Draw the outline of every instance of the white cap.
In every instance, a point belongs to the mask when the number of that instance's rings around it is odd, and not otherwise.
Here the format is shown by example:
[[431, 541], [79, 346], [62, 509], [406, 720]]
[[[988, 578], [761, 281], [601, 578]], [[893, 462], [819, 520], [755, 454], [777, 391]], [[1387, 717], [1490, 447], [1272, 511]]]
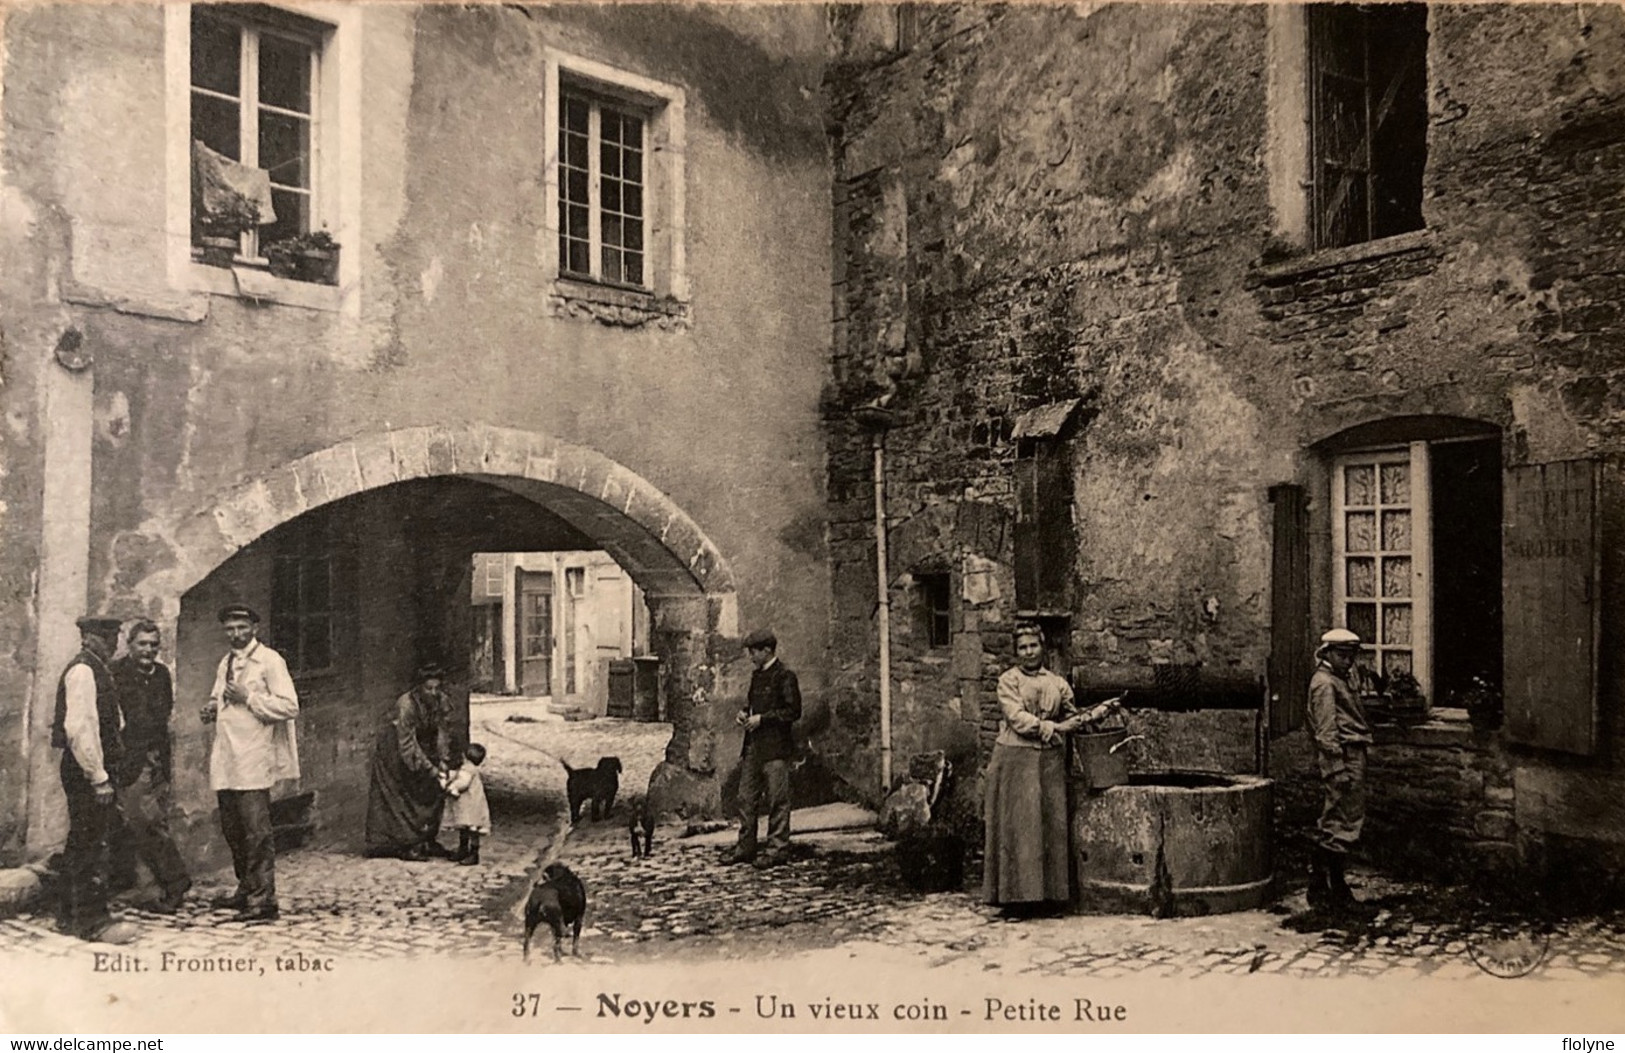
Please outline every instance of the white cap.
[[1361, 640], [1358, 635], [1344, 628], [1334, 628], [1323, 634], [1321, 640], [1321, 647], [1357, 647], [1361, 645]]

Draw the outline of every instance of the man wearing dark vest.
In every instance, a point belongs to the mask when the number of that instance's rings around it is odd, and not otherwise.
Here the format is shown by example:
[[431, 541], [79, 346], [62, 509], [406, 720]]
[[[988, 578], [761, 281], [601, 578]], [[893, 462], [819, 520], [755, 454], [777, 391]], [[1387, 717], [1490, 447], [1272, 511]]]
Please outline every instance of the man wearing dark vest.
[[[755, 630], [743, 642], [754, 666], [745, 708], [739, 711], [736, 722], [744, 729], [738, 795], [740, 829], [736, 845], [723, 859], [728, 864], [751, 862], [760, 867], [769, 867], [784, 861], [789, 849], [791, 816], [789, 771], [793, 748], [792, 726], [801, 716], [802, 704], [797, 677], [776, 656], [777, 639], [771, 631]], [[769, 814], [767, 851], [757, 856], [758, 821], [764, 803]]]
[[172, 767], [169, 723], [174, 700], [172, 679], [169, 669], [157, 660], [161, 639], [157, 625], [145, 619], [133, 623], [126, 636], [126, 654], [111, 664], [124, 717], [124, 762], [116, 779], [124, 827], [114, 842], [114, 878], [123, 877], [126, 888], [134, 884], [137, 861], [145, 863], [161, 890], [160, 898], [148, 908], [164, 915], [176, 912], [192, 883], [168, 829]]
[[67, 804], [69, 832], [61, 859], [58, 925], [63, 932], [83, 939], [113, 944], [129, 943], [138, 933], [133, 925], [115, 920], [108, 911], [109, 837], [117, 825], [114, 782], [110, 774], [121, 765], [121, 714], [117, 686], [108, 664], [116, 646], [121, 622], [112, 618], [84, 617], [77, 622], [82, 638], [82, 649], [67, 665], [59, 681], [51, 733], [52, 746], [63, 750], [59, 773]]

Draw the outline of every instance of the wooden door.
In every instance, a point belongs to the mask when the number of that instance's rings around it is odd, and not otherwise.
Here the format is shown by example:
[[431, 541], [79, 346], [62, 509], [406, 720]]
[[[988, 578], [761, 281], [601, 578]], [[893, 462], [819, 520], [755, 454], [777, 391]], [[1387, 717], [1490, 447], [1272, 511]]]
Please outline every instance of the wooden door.
[[551, 573], [519, 569], [516, 593], [519, 598], [519, 688], [522, 694], [546, 696], [552, 694], [552, 660], [554, 645], [553, 622], [553, 577]]
[[1595, 752], [1597, 741], [1597, 642], [1599, 623], [1598, 473], [1592, 461], [1580, 460], [1510, 468], [1505, 475], [1503, 511], [1503, 572], [1504, 694], [1507, 738], [1517, 743], [1585, 755]]

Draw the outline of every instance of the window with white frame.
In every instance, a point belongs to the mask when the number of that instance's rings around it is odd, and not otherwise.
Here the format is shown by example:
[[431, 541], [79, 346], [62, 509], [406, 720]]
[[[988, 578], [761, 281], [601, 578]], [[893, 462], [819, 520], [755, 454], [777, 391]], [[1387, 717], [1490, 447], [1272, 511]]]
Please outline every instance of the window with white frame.
[[620, 308], [683, 312], [687, 302], [684, 153], [685, 95], [681, 88], [594, 61], [546, 49], [545, 141], [549, 150], [545, 180], [548, 232], [557, 248], [550, 250], [550, 277], [558, 280], [550, 292], [566, 301], [613, 303]]
[[648, 286], [646, 263], [646, 116], [566, 86], [559, 98], [559, 266], [561, 274], [641, 289]]
[[[321, 215], [319, 167], [322, 138], [318, 72], [327, 29], [319, 23], [254, 5], [201, 4], [192, 6], [190, 32], [190, 127], [192, 140], [227, 161], [266, 174], [274, 221], [249, 226], [241, 235], [240, 254], [252, 259], [263, 255], [266, 246], [314, 231]], [[192, 244], [199, 245], [205, 229], [195, 209], [192, 224]]]
[[1334, 595], [1337, 622], [1362, 638], [1362, 663], [1385, 679], [1401, 674], [1414, 676], [1420, 685], [1428, 683], [1428, 588], [1429, 522], [1426, 484], [1415, 485], [1418, 475], [1425, 479], [1426, 443], [1416, 443], [1413, 448], [1349, 455], [1337, 459], [1333, 479], [1334, 538]]
[[1362, 661], [1378, 690], [1390, 686], [1395, 676], [1413, 676], [1421, 693], [1438, 705], [1448, 706], [1479, 683], [1500, 687], [1502, 662], [1501, 555], [1501, 465], [1498, 439], [1479, 435], [1424, 441], [1348, 453], [1333, 458], [1331, 475], [1333, 623], [1359, 634], [1363, 642]]
[[480, 573], [478, 590], [485, 601], [500, 601], [504, 593], [506, 562], [505, 556], [500, 553], [485, 553], [478, 556]]

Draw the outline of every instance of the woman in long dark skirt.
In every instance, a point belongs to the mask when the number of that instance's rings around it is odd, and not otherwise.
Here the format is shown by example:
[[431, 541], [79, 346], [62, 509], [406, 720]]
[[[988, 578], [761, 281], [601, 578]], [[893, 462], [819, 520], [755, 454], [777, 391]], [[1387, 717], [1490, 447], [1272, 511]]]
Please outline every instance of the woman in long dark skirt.
[[997, 696], [1004, 717], [986, 775], [984, 900], [1016, 916], [1056, 908], [1070, 900], [1069, 829], [1065, 737], [1095, 715], [1078, 714], [1068, 681], [1044, 668], [1045, 646], [1040, 628], [1023, 624], [1015, 633], [1017, 664], [999, 677]]
[[445, 800], [443, 791], [450, 741], [442, 692], [443, 670], [434, 664], [421, 667], [414, 676], [415, 687], [398, 699], [388, 721], [380, 728], [375, 744], [365, 828], [366, 854], [418, 861], [446, 853], [435, 841]]

